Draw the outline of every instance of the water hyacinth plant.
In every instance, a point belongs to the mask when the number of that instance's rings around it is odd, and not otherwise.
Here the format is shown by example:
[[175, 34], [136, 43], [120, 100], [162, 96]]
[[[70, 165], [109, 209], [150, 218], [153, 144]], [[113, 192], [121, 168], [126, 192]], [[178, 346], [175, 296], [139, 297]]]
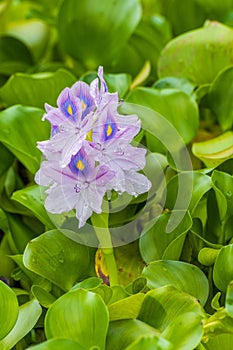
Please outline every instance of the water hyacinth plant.
[[[47, 113], [43, 116], [43, 120], [47, 119], [51, 125], [51, 135], [49, 140], [38, 143], [38, 148], [42, 151], [44, 159], [39, 170], [36, 175], [35, 179], [38, 184], [47, 187], [46, 191], [45, 207], [48, 212], [58, 214], [75, 209], [79, 224], [79, 228], [83, 226], [93, 213], [101, 214], [103, 198], [106, 193], [111, 197], [112, 189], [121, 195], [124, 191], [133, 196], [147, 192], [151, 186], [150, 181], [138, 171], [144, 168], [146, 149], [134, 147], [130, 143], [140, 130], [141, 123], [136, 115], [130, 115], [124, 116], [118, 113], [117, 109], [119, 104], [117, 93], [109, 93], [103, 74], [103, 67], [98, 68], [98, 77], [91, 82], [90, 86], [84, 82], [79, 81], [70, 88], [65, 88], [60, 94], [57, 101], [57, 109], [47, 104], [45, 106]], [[111, 247], [111, 238], [101, 237], [106, 235], [106, 231], [98, 234], [100, 243], [103, 244], [104, 252]], [[117, 274], [113, 256], [109, 268], [114, 267], [111, 279], [117, 283]], [[98, 225], [98, 219], [96, 215], [94, 223]], [[109, 250], [105, 261], [109, 261]]]
[[70, 88], [65, 88], [58, 97], [57, 108], [46, 105], [46, 113], [43, 118], [48, 120], [51, 124], [51, 135], [50, 140], [38, 143], [38, 148], [42, 151], [45, 158], [40, 169], [36, 175], [36, 182], [41, 185], [49, 186], [45, 203], [46, 209], [52, 213], [60, 213], [75, 209], [77, 218], [79, 222], [79, 228], [84, 225], [93, 212], [101, 213], [101, 209], [103, 197], [107, 191], [115, 190], [119, 193], [126, 192], [134, 196], [146, 192], [150, 189], [150, 181], [142, 174], [137, 172], [145, 167], [145, 149], [133, 147], [129, 144], [140, 129], [140, 121], [136, 115], [122, 116], [117, 112], [118, 102], [118, 93], [109, 93], [103, 77], [103, 68], [99, 67], [98, 74], [100, 81], [100, 89], [98, 85], [98, 77], [89, 86], [84, 82], [77, 82]]

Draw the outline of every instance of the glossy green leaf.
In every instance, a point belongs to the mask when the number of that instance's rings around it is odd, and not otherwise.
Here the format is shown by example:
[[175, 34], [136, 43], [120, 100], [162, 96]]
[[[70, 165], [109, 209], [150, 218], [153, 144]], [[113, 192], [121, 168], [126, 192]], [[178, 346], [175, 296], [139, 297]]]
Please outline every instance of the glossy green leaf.
[[14, 253], [17, 254], [22, 254], [29, 240], [34, 239], [37, 235], [37, 233], [32, 230], [22, 221], [22, 217], [18, 215], [8, 214], [7, 215], [9, 226], [9, 234], [12, 240], [12, 248], [14, 244]]
[[0, 346], [1, 350], [8, 350], [13, 348], [19, 341], [21, 339], [34, 327], [40, 316], [42, 311], [42, 309], [38, 302], [38, 301], [34, 299], [24, 304], [19, 307], [19, 312], [17, 320], [14, 326], [11, 330], [6, 337], [1, 340], [0, 341]]
[[32, 65], [33, 61], [31, 54], [29, 50], [25, 44], [16, 38], [9, 36], [1, 36], [0, 39], [0, 74], [9, 75], [17, 72], [24, 71]]
[[1, 143], [0, 144], [0, 176], [11, 166], [14, 160], [14, 157], [12, 153]]
[[156, 81], [153, 86], [156, 89], [176, 89], [180, 90], [184, 92], [188, 95], [191, 95], [195, 87], [195, 85], [185, 78], [170, 77], [166, 77]]
[[222, 221], [226, 221], [229, 217], [233, 215], [233, 178], [232, 176], [226, 173], [215, 170], [212, 175], [213, 188], [215, 191], [219, 212], [221, 222]]
[[6, 235], [5, 234], [1, 240], [0, 247], [0, 262], [1, 260], [0, 269], [0, 276], [3, 276], [9, 280], [11, 280], [11, 273], [14, 267], [15, 267], [14, 263], [9, 256], [10, 255], [12, 254], [8, 239], [9, 237]]
[[10, 287], [8, 287], [5, 283], [0, 280], [0, 339], [4, 338], [10, 331], [13, 327], [17, 319], [18, 313], [18, 302], [15, 294]]
[[198, 314], [194, 312], [186, 312], [182, 315], [178, 315], [173, 322], [162, 334], [165, 338], [169, 340], [173, 343], [175, 348], [179, 348], [181, 350], [189, 350], [191, 346], [193, 348], [198, 345], [202, 337], [203, 332], [202, 325], [203, 317]]
[[[63, 1], [59, 14], [58, 19], [59, 40], [62, 46], [68, 54], [82, 62], [84, 66], [90, 69], [96, 68], [99, 64], [110, 66], [117, 56], [119, 52], [124, 46], [140, 20], [141, 12], [140, 4], [138, 0], [133, 0], [129, 2], [122, 0], [115, 2], [114, 0], [90, 1], [81, 2], [74, 0]], [[100, 24], [101, 17], [101, 26]]]
[[160, 332], [156, 329], [152, 327], [147, 324], [136, 319], [132, 320], [123, 320], [110, 322], [106, 344], [106, 350], [111, 350], [128, 349], [128, 347], [136, 341], [138, 341], [143, 337], [151, 337], [153, 340], [154, 350], [163, 350], [163, 347], [156, 347], [160, 341], [168, 345], [169, 343], [164, 339], [160, 339]]
[[231, 281], [228, 285], [226, 295], [225, 306], [226, 310], [229, 315], [229, 316], [233, 317], [233, 282]]
[[137, 318], [139, 312], [144, 298], [144, 294], [142, 293], [137, 293], [139, 294], [132, 295], [126, 298], [120, 300], [114, 303], [110, 304], [108, 308], [110, 321], [112, 321], [124, 319], [132, 319]]
[[88, 274], [89, 268], [89, 251], [87, 247], [79, 244], [69, 239], [57, 230], [51, 230], [30, 241], [27, 246], [24, 252], [23, 259], [24, 264], [28, 269], [49, 280], [64, 290], [69, 290], [75, 282]]
[[147, 283], [149, 288], [153, 289], [168, 285], [172, 285], [178, 289], [191, 295], [200, 301], [201, 304], [204, 305], [208, 297], [209, 290], [209, 286], [208, 281], [204, 273], [199, 268], [194, 265], [190, 264], [180, 261], [165, 260], [161, 260], [150, 263], [143, 271], [143, 276], [147, 278]]
[[39, 186], [35, 185], [33, 186], [29, 186], [21, 190], [15, 191], [12, 196], [11, 199], [12, 199], [23, 205], [32, 211], [35, 216], [49, 229], [55, 228], [51, 221], [44, 207], [44, 202], [43, 204], [41, 189]]
[[94, 290], [94, 292], [99, 295], [100, 295], [100, 296], [105, 303], [107, 305], [108, 305], [113, 295], [112, 289], [108, 286], [104, 284], [102, 284], [102, 285]]
[[233, 86], [232, 79], [233, 81], [233, 67], [230, 67], [219, 73], [219, 74], [214, 81], [210, 88], [209, 93], [208, 99], [210, 107], [217, 117], [217, 119], [223, 131], [225, 131], [232, 128], [233, 122], [233, 104], [232, 100]]
[[152, 184], [150, 191], [152, 194], [152, 196], [155, 192], [158, 199], [158, 203], [161, 199], [162, 193], [166, 184], [165, 173], [169, 165], [166, 157], [163, 155], [159, 153], [149, 153], [146, 157], [146, 164], [143, 171]]
[[145, 87], [140, 87], [142, 88], [137, 88], [131, 92], [127, 98], [127, 102], [144, 105], [156, 111], [164, 116], [177, 130], [184, 141], [184, 143], [189, 143], [194, 137], [197, 131], [198, 127], [199, 114], [198, 113], [198, 107], [194, 100], [182, 91], [174, 89], [162, 89], [162, 90]]
[[171, 37], [171, 33], [170, 26], [166, 18], [157, 14], [151, 14], [150, 17], [142, 19], [131, 37], [121, 52], [117, 60], [114, 65], [113, 69], [118, 71], [129, 72], [133, 76], [137, 75], [143, 68], [145, 62], [148, 62], [150, 66], [150, 75], [149, 79], [153, 80], [157, 78], [157, 63], [160, 52], [165, 45]]
[[25, 107], [17, 105], [0, 112], [0, 140], [23, 164], [28, 170], [34, 173], [38, 170], [41, 158], [41, 152], [35, 147], [37, 141], [41, 141], [47, 139], [49, 136], [49, 124], [41, 122], [43, 111], [39, 109], [30, 107]]
[[216, 261], [214, 265], [213, 274], [213, 278], [214, 282], [218, 289], [219, 289], [224, 292], [226, 292], [228, 284], [233, 280], [233, 266], [232, 262], [233, 256], [233, 244], [229, 244], [229, 245], [222, 247], [216, 259]]
[[140, 349], [147, 350], [167, 350], [172, 349], [172, 344], [163, 338], [161, 337], [159, 338], [155, 336], [143, 336], [127, 347], [125, 350], [142, 350]]
[[[40, 59], [45, 53], [46, 48], [47, 50], [48, 43], [50, 36], [50, 29], [47, 24], [43, 21], [39, 19], [35, 18], [26, 19], [22, 18], [20, 20], [10, 21], [8, 24], [6, 32], [7, 34], [17, 38], [25, 44], [31, 51], [33, 55], [36, 60]], [[19, 13], [23, 10], [18, 8]]]
[[171, 24], [174, 35], [176, 36], [181, 33], [201, 26], [205, 18], [205, 13], [203, 9], [198, 2], [198, 0], [190, 0], [182, 3], [178, 0], [161, 0], [161, 10], [162, 14], [166, 16]]
[[204, 344], [204, 349], [209, 350], [232, 350], [233, 334], [221, 334], [209, 339], [208, 342]]
[[22, 73], [18, 73], [10, 77], [6, 84], [0, 89], [0, 98], [9, 106], [17, 104], [21, 104], [27, 106], [31, 106], [40, 108], [44, 108], [44, 105], [46, 102], [52, 105], [56, 105], [57, 98], [59, 94], [65, 87], [69, 87], [74, 84], [76, 80], [75, 76], [68, 71], [64, 69], [60, 69], [55, 72], [41, 73], [30, 74]]
[[31, 291], [34, 297], [39, 301], [40, 305], [41, 305], [46, 308], [49, 308], [56, 299], [53, 295], [41, 287], [37, 285], [33, 285]]
[[[95, 293], [101, 296], [106, 305], [109, 303], [113, 295], [113, 292], [111, 288], [105, 284], [103, 283], [102, 279], [101, 279], [97, 277], [91, 277], [86, 279], [85, 279], [75, 285], [71, 288], [71, 290], [80, 289], [78, 288], [85, 289], [86, 289]], [[128, 296], [124, 291], [124, 297]]]
[[202, 231], [201, 235], [204, 236], [207, 241], [214, 243], [215, 246], [211, 246], [214, 248], [221, 248], [226, 242], [226, 236], [225, 234], [226, 232], [224, 228], [224, 224], [220, 219], [219, 211], [215, 193], [214, 190], [210, 190], [208, 194], [206, 204], [205, 202], [206, 207], [205, 209], [206, 213], [204, 214], [205, 216], [202, 221], [202, 225], [204, 225], [204, 230], [200, 230]]
[[111, 300], [110, 298], [109, 304], [115, 303], [116, 302], [129, 296], [129, 294], [123, 286], [119, 285], [115, 285], [111, 287], [112, 293]]
[[233, 29], [215, 21], [213, 22], [207, 21], [203, 27], [183, 34], [170, 41], [162, 51], [158, 65], [159, 66], [158, 71], [160, 78], [168, 76], [180, 77], [184, 77], [199, 85], [212, 82], [219, 72], [219, 71], [232, 64], [233, 44]]
[[26, 349], [30, 350], [65, 350], [63, 349], [70, 350], [90, 350], [84, 347], [73, 340], [69, 339], [51, 339], [49, 340], [41, 343], [35, 346], [33, 346]]
[[45, 322], [45, 331], [47, 339], [56, 338], [62, 338], [71, 339], [76, 341], [85, 348], [89, 349], [92, 346], [98, 345], [101, 350], [104, 350], [108, 324], [108, 310], [100, 296], [88, 291], [79, 289], [71, 291], [65, 294], [56, 301], [49, 309], [46, 315]]
[[52, 290], [51, 289], [51, 282], [35, 273], [27, 269], [23, 264], [23, 255], [12, 255], [11, 258], [18, 266], [12, 273], [12, 277], [17, 281], [20, 280], [22, 284], [25, 288], [29, 290], [31, 288], [32, 284], [37, 285], [48, 291]]
[[81, 288], [84, 289], [93, 290], [97, 288], [101, 285], [102, 281], [100, 278], [96, 277], [92, 277], [85, 279], [78, 283], [74, 286], [73, 285], [72, 290], [75, 289]]
[[189, 350], [195, 348], [199, 343], [202, 337], [203, 331], [202, 321], [204, 320], [205, 316], [204, 312], [199, 303], [195, 298], [169, 285], [148, 292], [145, 298], [140, 312], [138, 318], [142, 321], [148, 323], [149, 325], [158, 329], [162, 332], [162, 336], [173, 344], [174, 348], [181, 350]]
[[192, 149], [193, 154], [198, 158], [201, 159], [204, 164], [208, 167], [216, 167], [227, 160], [233, 158], [233, 132], [229, 131], [225, 133], [206, 141], [198, 142], [194, 143]]
[[206, 11], [210, 11], [207, 13], [216, 14], [223, 14], [223, 13], [231, 10], [232, 8], [233, 3], [232, 0], [226, 0], [223, 2], [220, 0], [196, 0]]
[[[207, 175], [200, 172], [183, 172], [171, 178], [167, 185], [166, 192], [166, 207], [171, 210], [174, 206], [176, 202], [177, 195], [179, 187], [179, 181], [182, 181], [183, 187], [183, 196], [186, 196], [186, 187], [185, 183], [186, 181], [188, 186], [191, 182], [193, 187], [192, 190], [192, 197], [190, 201], [189, 208], [191, 214], [195, 209], [202, 197], [210, 190], [212, 186], [212, 182], [210, 176]], [[180, 202], [180, 207], [176, 208], [181, 210], [185, 209], [182, 202]]]
[[190, 214], [187, 212], [181, 220], [180, 219], [179, 211], [177, 211], [177, 220], [179, 223], [173, 231], [169, 232], [167, 230], [169, 223], [172, 214], [170, 212], [162, 214], [151, 228], [142, 234], [140, 238], [139, 245], [141, 254], [145, 262], [150, 262], [156, 260], [165, 259], [179, 259], [183, 246], [186, 234], [192, 225], [192, 220]]
[[[124, 103], [120, 108], [120, 112], [124, 114], [137, 114], [140, 119], [142, 123], [142, 129], [148, 134], [155, 140], [163, 144], [163, 151], [168, 152], [171, 157], [176, 169], [183, 171], [192, 170], [192, 165], [190, 155], [187, 148], [185, 147], [184, 142], [181, 136], [176, 129], [165, 117], [149, 108], [142, 105], [137, 105], [129, 103]], [[187, 190], [186, 197], [183, 196], [183, 190], [182, 183], [180, 183], [179, 190], [177, 197], [177, 204], [181, 201], [188, 207], [191, 198], [192, 192], [192, 183], [188, 187], [189, 191]], [[177, 218], [177, 212], [175, 212], [173, 217], [171, 218], [169, 226], [167, 231], [170, 231], [175, 228], [180, 221]], [[184, 217], [185, 212], [181, 213], [180, 220]], [[157, 148], [155, 152], [160, 152]]]
[[162, 9], [161, 0], [141, 0], [142, 5], [143, 9], [143, 14], [145, 17], [150, 16], [155, 13], [161, 13]]

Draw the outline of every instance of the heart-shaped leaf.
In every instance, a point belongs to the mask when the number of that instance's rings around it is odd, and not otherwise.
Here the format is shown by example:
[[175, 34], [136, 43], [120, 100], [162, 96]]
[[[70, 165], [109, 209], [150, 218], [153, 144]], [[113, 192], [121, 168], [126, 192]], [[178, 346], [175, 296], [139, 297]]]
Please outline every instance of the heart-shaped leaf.
[[227, 160], [233, 158], [233, 131], [229, 131], [225, 133], [206, 141], [201, 142], [197, 142], [193, 144], [192, 151], [195, 156], [202, 160], [203, 163], [208, 167], [216, 167]]
[[189, 350], [195, 348], [199, 343], [202, 337], [203, 331], [202, 321], [205, 319], [205, 314], [197, 300], [189, 295], [169, 285], [148, 292], [143, 302], [141, 310], [139, 314], [138, 319], [149, 324], [149, 325], [158, 329], [162, 332], [162, 336], [173, 344], [174, 348], [181, 350]]
[[233, 103], [232, 99], [233, 89], [233, 82], [232, 84], [233, 76], [233, 67], [229, 67], [221, 72], [219, 74], [214, 81], [210, 88], [209, 92], [208, 101], [211, 108], [214, 113], [217, 117], [218, 121], [221, 126], [222, 130], [225, 131], [232, 128], [233, 122]]
[[[84, 347], [73, 340], [69, 339], [51, 339], [49, 340], [41, 343], [35, 346], [33, 346], [26, 349], [31, 350], [65, 350], [63, 349], [70, 350], [90, 350]], [[93, 350], [97, 350], [99, 348], [97, 348]]]
[[[35, 59], [38, 60], [44, 55], [47, 48], [48, 48], [48, 44], [50, 37], [50, 29], [46, 22], [36, 18], [27, 18], [23, 17], [21, 13], [30, 9], [23, 9], [24, 3], [19, 2], [21, 3], [15, 4], [19, 6], [16, 11], [17, 13], [17, 18], [20, 14], [19, 20], [13, 20], [9, 21], [7, 28], [6, 33], [12, 36], [17, 38], [27, 45], [27, 46], [31, 51]], [[29, 6], [26, 3], [25, 7]]]
[[[170, 232], [167, 231], [168, 226], [172, 216], [170, 212], [162, 214], [151, 228], [145, 232], [144, 232], [140, 239], [139, 243], [141, 255], [146, 263], [163, 258], [170, 259], [179, 259], [183, 246], [184, 241], [186, 234], [192, 225], [192, 220], [190, 215], [188, 212], [183, 215], [185, 216], [181, 218], [179, 210], [177, 213], [177, 221], [179, 222], [175, 228]], [[173, 220], [175, 217], [175, 212], [173, 212]]]
[[[192, 197], [190, 201], [189, 208], [191, 214], [195, 209], [199, 202], [206, 192], [210, 190], [212, 186], [211, 178], [207, 175], [200, 172], [184, 172], [172, 177], [167, 186], [166, 191], [166, 207], [171, 210], [174, 206], [176, 202], [179, 185], [179, 181], [181, 181], [183, 185], [183, 196], [187, 196], [185, 193], [187, 186], [192, 183]], [[183, 207], [183, 202], [179, 202], [180, 206], [176, 209], [187, 209]], [[185, 181], [186, 183], [187, 185], [185, 185]]]
[[41, 158], [41, 152], [35, 147], [37, 141], [48, 139], [50, 131], [49, 123], [43, 123], [41, 120], [43, 113], [41, 109], [17, 105], [4, 110], [0, 112], [0, 140], [19, 160], [30, 171], [34, 173], [38, 170]]
[[164, 0], [160, 1], [161, 5], [161, 11], [164, 16], [168, 18], [169, 22], [172, 27], [172, 30], [175, 36], [179, 34], [200, 26], [201, 26], [205, 18], [205, 13], [203, 9], [198, 2], [200, 0], [190, 0], [182, 3], [178, 0]]
[[0, 339], [4, 338], [10, 331], [13, 327], [17, 319], [18, 313], [18, 302], [15, 294], [10, 287], [8, 287], [5, 283], [0, 280]]
[[205, 275], [199, 268], [193, 265], [180, 261], [161, 260], [150, 263], [143, 271], [143, 276], [147, 278], [147, 282], [148, 286], [152, 289], [157, 288], [168, 285], [172, 285], [177, 288], [193, 296], [199, 300], [202, 305], [205, 304], [208, 297], [209, 290], [209, 286], [208, 281]]
[[233, 29], [215, 21], [211, 22], [207, 21], [203, 27], [183, 34], [175, 38], [167, 44], [161, 53], [160, 59], [158, 65], [159, 76], [162, 77], [170, 76], [181, 77], [185, 77], [198, 85], [212, 82], [220, 70], [232, 64], [233, 44]]
[[42, 312], [42, 309], [37, 300], [34, 299], [20, 306], [17, 320], [14, 326], [11, 330], [6, 337], [1, 340], [0, 341], [0, 348], [3, 350], [7, 350], [11, 349], [34, 327], [40, 316]]
[[137, 317], [142, 304], [144, 298], [144, 294], [142, 293], [137, 293], [139, 294], [132, 295], [126, 298], [120, 300], [116, 302], [109, 305], [108, 310], [109, 308], [109, 313], [110, 321], [112, 321], [124, 319], [133, 319]]
[[23, 188], [25, 189], [19, 190], [14, 192], [11, 198], [16, 201], [23, 205], [32, 211], [35, 216], [49, 229], [53, 229], [54, 227], [44, 207], [44, 204], [42, 200], [42, 196], [40, 187], [36, 185], [32, 186], [30, 186]]
[[64, 69], [60, 69], [56, 72], [30, 74], [22, 73], [17, 73], [14, 75], [12, 75], [5, 85], [0, 89], [0, 98], [9, 106], [17, 104], [21, 104], [27, 106], [31, 106], [41, 108], [43, 108], [45, 103], [46, 102], [52, 105], [56, 105], [56, 101], [58, 96], [62, 89], [75, 83], [76, 79], [70, 72]]
[[229, 244], [229, 245], [222, 247], [216, 259], [214, 266], [213, 274], [213, 278], [214, 282], [218, 289], [222, 291], [226, 292], [228, 284], [233, 280], [233, 267], [232, 263], [233, 255], [233, 244]]
[[7, 36], [0, 36], [0, 73], [5, 75], [7, 74], [11, 75], [12, 74], [20, 71], [24, 71], [32, 65], [33, 61], [31, 54], [29, 50], [26, 45], [15, 37]]
[[88, 274], [89, 268], [89, 251], [87, 247], [79, 244], [69, 239], [57, 230], [52, 230], [46, 232], [29, 242], [24, 252], [23, 259], [24, 264], [28, 269], [49, 280], [64, 290], [69, 290], [75, 282]]
[[156, 329], [141, 321], [136, 319], [132, 320], [123, 320], [110, 322], [106, 345], [106, 350], [111, 350], [128, 349], [128, 347], [134, 349], [134, 345], [136, 346], [137, 342], [141, 341], [142, 337], [146, 337], [151, 338], [151, 342], [154, 346], [153, 349], [158, 350], [162, 350], [169, 349], [169, 342], [160, 336], [160, 332]]
[[233, 285], [232, 281], [231, 281], [228, 286], [227, 288], [225, 304], [225, 307], [228, 314], [229, 315], [232, 317], [233, 315]]
[[[184, 143], [189, 143], [194, 137], [197, 131], [198, 127], [199, 114], [198, 113], [198, 107], [195, 101], [189, 96], [182, 91], [175, 89], [163, 89], [161, 90], [153, 88], [141, 87], [132, 91], [127, 98], [127, 102], [144, 105], [144, 106], [149, 107], [161, 114], [175, 127], [184, 141]], [[176, 117], [179, 115], [179, 118]]]
[[203, 343], [203, 350], [205, 349], [208, 350], [232, 350], [233, 335], [231, 334], [222, 334], [218, 335], [213, 337], [214, 338], [209, 338], [208, 343], [207, 341], [204, 345]]
[[115, 1], [113, 0], [106, 0], [96, 1], [88, 0], [84, 2], [73, 0], [68, 0], [63, 2], [59, 13], [58, 20], [59, 40], [65, 51], [73, 57], [82, 62], [85, 67], [91, 69], [95, 69], [99, 64], [110, 66], [117, 57], [120, 51], [124, 46], [133, 32], [141, 17], [141, 8], [138, 0], [133, 0], [129, 2], [122, 0]]
[[222, 172], [215, 170], [212, 175], [213, 188], [215, 191], [218, 207], [220, 219], [222, 221], [227, 221], [227, 219], [233, 215], [233, 200], [232, 202], [233, 194], [233, 177], [230, 175], [224, 172]]
[[148, 77], [148, 70], [144, 79], [137, 79], [139, 78], [137, 74], [143, 71], [144, 64], [147, 62], [146, 66], [149, 67], [149, 76], [151, 80], [157, 79], [157, 62], [161, 50], [171, 37], [171, 33], [170, 26], [166, 18], [160, 15], [156, 12], [154, 14], [142, 19], [125, 46], [122, 50], [117, 60], [114, 64], [113, 69], [120, 72], [128, 72], [133, 76], [137, 75], [131, 87], [132, 88], [139, 84], [137, 84], [137, 80], [145, 81]]
[[89, 291], [78, 289], [80, 290], [73, 290], [65, 294], [56, 301], [49, 309], [46, 315], [45, 322], [45, 331], [47, 339], [56, 338], [60, 338], [71, 339], [76, 341], [85, 348], [89, 349], [93, 346], [97, 345], [101, 350], [105, 350], [105, 342], [108, 325], [108, 311], [106, 306], [100, 296]]

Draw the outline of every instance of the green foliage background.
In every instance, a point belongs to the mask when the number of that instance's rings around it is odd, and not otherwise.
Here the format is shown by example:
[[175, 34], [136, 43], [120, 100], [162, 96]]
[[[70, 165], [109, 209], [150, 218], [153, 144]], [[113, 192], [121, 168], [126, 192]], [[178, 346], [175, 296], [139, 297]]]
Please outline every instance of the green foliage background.
[[[97, 350], [193, 350], [231, 350], [233, 338], [233, 177], [233, 28], [233, 0], [49, 0], [0, 0], [0, 278], [0, 350], [38, 349]], [[104, 263], [94, 258], [102, 255], [100, 251], [79, 243], [74, 235], [70, 239], [56, 228], [44, 208], [40, 188], [34, 183], [34, 175], [39, 168], [42, 159], [35, 142], [49, 138], [49, 124], [41, 121], [45, 102], [55, 106], [57, 97], [62, 89], [80, 79], [89, 83], [95, 77], [99, 64], [104, 66], [105, 78], [111, 92], [116, 90], [126, 102], [138, 105], [138, 114], [142, 121], [142, 131], [137, 138], [149, 151], [146, 168], [157, 196], [152, 205], [140, 218], [140, 238], [129, 244], [116, 246], [115, 254], [119, 271], [119, 285], [109, 287], [105, 282], [109, 278]], [[109, 217], [111, 227], [123, 225], [131, 220], [141, 211], [147, 200], [146, 196], [139, 196], [120, 212]], [[166, 129], [159, 125], [159, 113], [178, 134], [192, 162], [192, 169], [182, 169], [183, 151], [179, 142], [170, 144]], [[168, 233], [166, 229], [172, 217], [181, 218], [178, 225]], [[177, 196], [181, 190], [184, 200], [176, 204]], [[163, 144], [159, 141], [158, 134], [167, 141]], [[154, 112], [142, 113], [147, 106]], [[185, 203], [186, 196], [191, 196], [187, 207]], [[173, 153], [180, 161], [174, 162]]]

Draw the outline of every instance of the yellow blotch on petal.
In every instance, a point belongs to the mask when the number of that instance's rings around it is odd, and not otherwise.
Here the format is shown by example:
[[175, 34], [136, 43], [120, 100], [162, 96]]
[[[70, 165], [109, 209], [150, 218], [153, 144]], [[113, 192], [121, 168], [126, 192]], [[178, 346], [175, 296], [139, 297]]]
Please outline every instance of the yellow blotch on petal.
[[90, 130], [87, 134], [86, 139], [87, 141], [92, 142], [92, 130]]
[[67, 108], [67, 112], [71, 115], [73, 114], [73, 111], [71, 105], [69, 104]]
[[109, 125], [108, 124], [107, 131], [106, 132], [108, 138], [112, 133], [112, 127]]
[[81, 160], [78, 160], [77, 164], [76, 165], [77, 169], [82, 171], [85, 167], [85, 166]]
[[81, 100], [81, 107], [83, 111], [85, 110], [87, 106], [83, 100]]

